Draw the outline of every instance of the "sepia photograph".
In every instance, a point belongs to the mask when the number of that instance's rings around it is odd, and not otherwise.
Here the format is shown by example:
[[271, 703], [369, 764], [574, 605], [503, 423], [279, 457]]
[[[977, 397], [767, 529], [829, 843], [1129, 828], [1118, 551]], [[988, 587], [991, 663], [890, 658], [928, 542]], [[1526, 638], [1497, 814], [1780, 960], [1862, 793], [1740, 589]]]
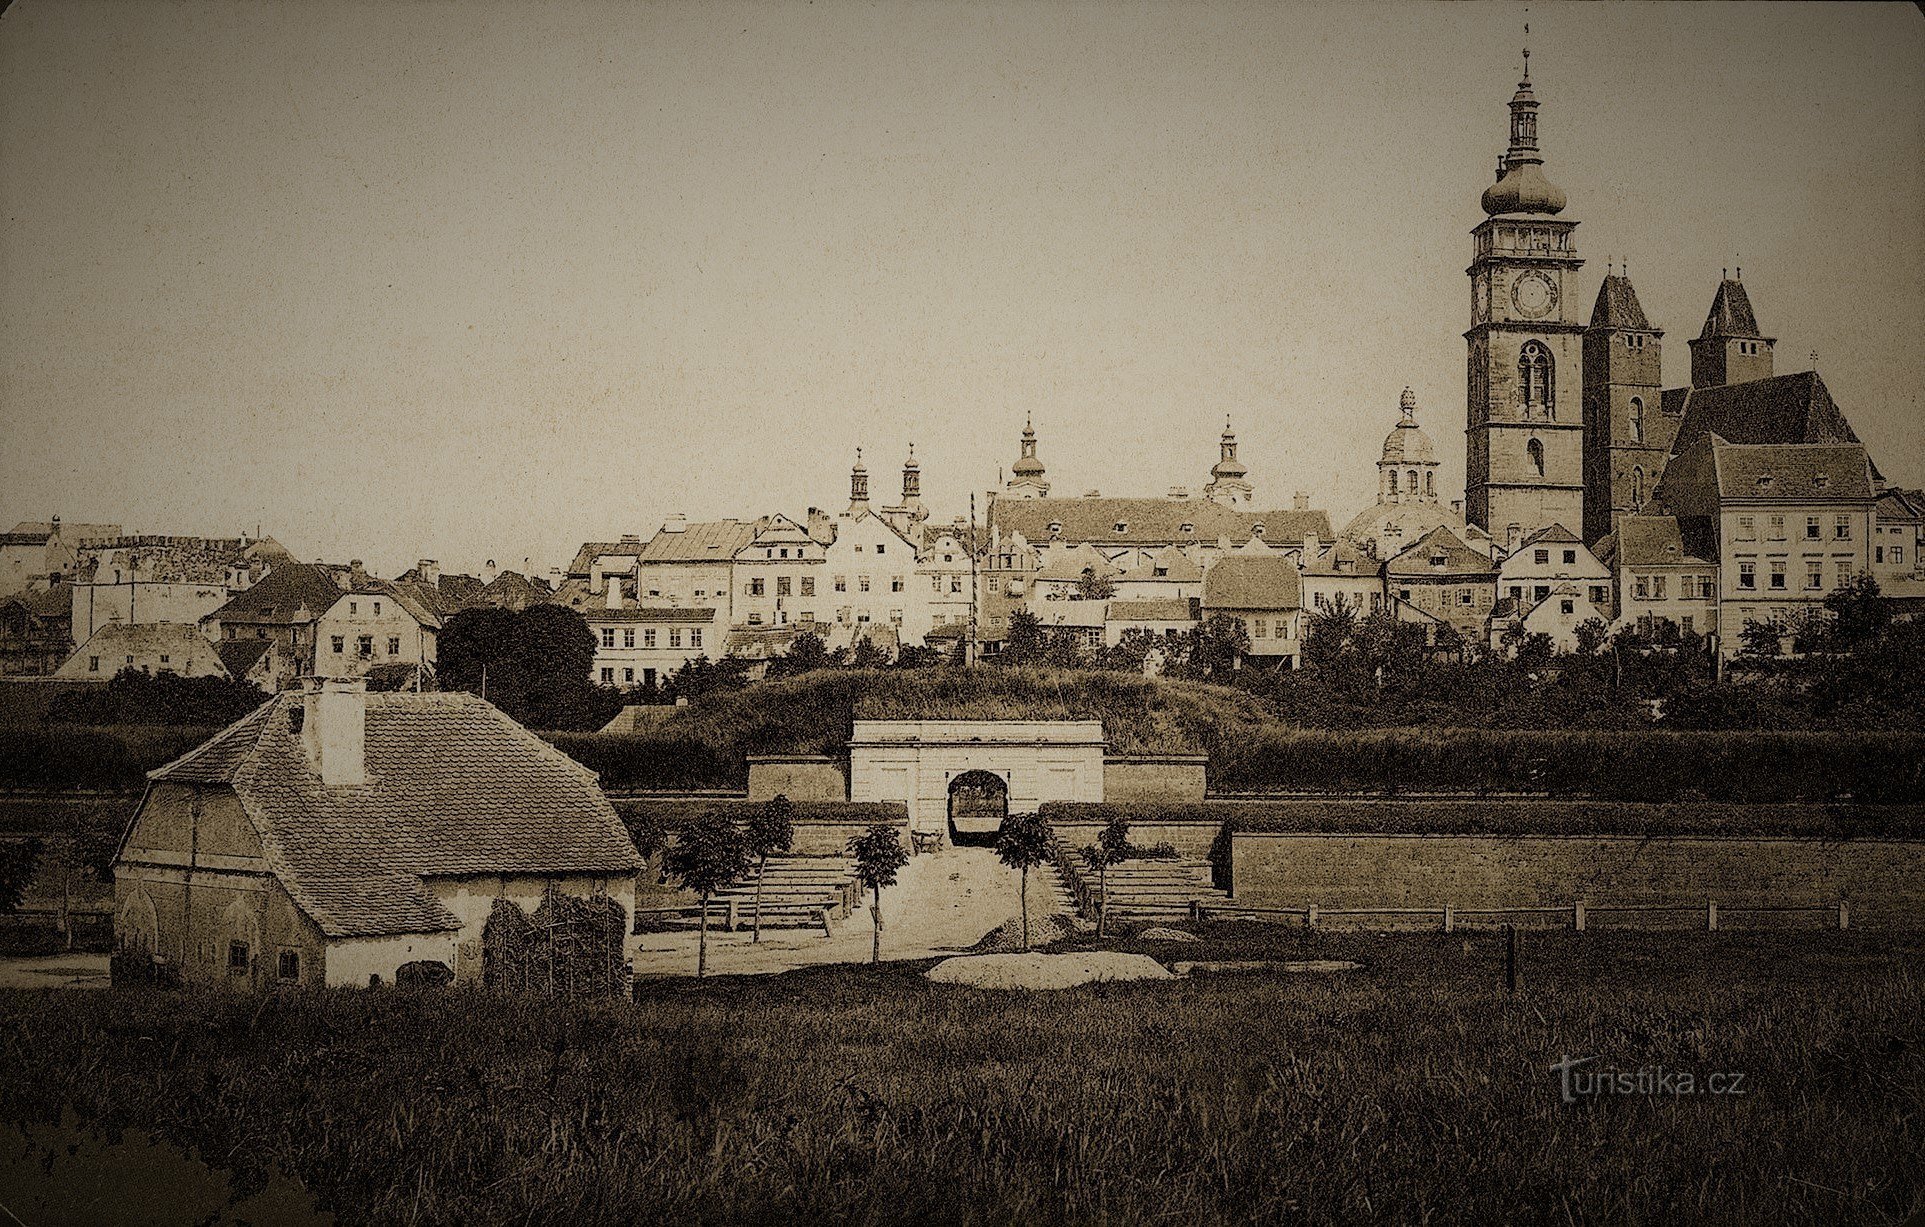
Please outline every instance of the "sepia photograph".
[[772, 1224], [1925, 1225], [1925, 3], [1112, 0], [0, 0], [0, 1227]]

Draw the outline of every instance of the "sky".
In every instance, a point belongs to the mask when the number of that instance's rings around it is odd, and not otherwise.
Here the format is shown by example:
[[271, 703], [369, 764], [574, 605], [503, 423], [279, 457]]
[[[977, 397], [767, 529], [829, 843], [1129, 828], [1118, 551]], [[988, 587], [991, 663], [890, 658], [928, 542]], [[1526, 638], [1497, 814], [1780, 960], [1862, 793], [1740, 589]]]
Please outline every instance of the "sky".
[[581, 541], [651, 533], [674, 512], [700, 519], [843, 507], [858, 446], [885, 502], [912, 442], [934, 514], [957, 515], [1012, 462], [1028, 414], [1057, 494], [1151, 495], [1204, 484], [1227, 415], [1262, 505], [1286, 506], [1300, 489], [1340, 524], [1374, 497], [1376, 456], [1407, 384], [1438, 446], [1446, 489], [1461, 493], [1470, 230], [1501, 150], [1528, 19], [1545, 167], [1577, 220], [1584, 318], [1609, 259], [1625, 260], [1647, 315], [1664, 330], [1666, 385], [1679, 385], [1723, 268], [1739, 268], [1782, 372], [1816, 366], [1891, 480], [1925, 485], [1925, 17], [1912, 5], [1591, 4], [973, 3], [325, 3], [16, 0], [0, 27], [0, 518], [119, 522], [137, 531], [224, 535], [262, 527], [304, 558], [363, 559], [380, 575], [432, 556], [451, 569], [564, 565]]

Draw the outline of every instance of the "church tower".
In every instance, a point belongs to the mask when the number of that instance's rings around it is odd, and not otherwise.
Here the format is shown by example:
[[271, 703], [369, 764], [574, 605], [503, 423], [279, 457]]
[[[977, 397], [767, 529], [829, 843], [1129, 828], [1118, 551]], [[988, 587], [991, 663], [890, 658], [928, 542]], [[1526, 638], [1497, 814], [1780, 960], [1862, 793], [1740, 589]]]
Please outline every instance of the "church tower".
[[855, 462], [851, 470], [851, 500], [847, 515], [853, 517], [869, 510], [868, 471], [862, 460], [862, 449], [857, 447]]
[[1742, 270], [1738, 269], [1739, 279], [1723, 278], [1700, 336], [1690, 341], [1692, 388], [1703, 388], [1748, 382], [1772, 377], [1774, 338], [1763, 337], [1741, 280]]
[[1543, 176], [1537, 129], [1537, 103], [1529, 77], [1527, 48], [1524, 75], [1510, 103], [1510, 140], [1495, 182], [1481, 197], [1486, 219], [1473, 230], [1472, 327], [1468, 332], [1467, 461], [1466, 517], [1502, 543], [1555, 523], [1575, 532], [1583, 513], [1583, 431], [1581, 393], [1581, 340], [1584, 329], [1575, 307], [1575, 273], [1582, 263], [1573, 240], [1577, 222], [1556, 218], [1565, 208], [1566, 196]]
[[1649, 324], [1626, 273], [1616, 272], [1604, 278], [1583, 341], [1583, 403], [1585, 480], [1583, 538], [1588, 544], [1616, 531], [1617, 518], [1642, 511], [1663, 469], [1680, 420], [1662, 413], [1661, 331]]
[[1247, 507], [1253, 502], [1253, 488], [1247, 479], [1247, 468], [1237, 458], [1237, 442], [1228, 418], [1220, 442], [1220, 457], [1211, 470], [1211, 480], [1203, 488], [1205, 499], [1231, 507]]
[[1032, 419], [1027, 418], [1021, 438], [1021, 453], [1019, 459], [1012, 465], [1010, 478], [1005, 485], [1005, 491], [1009, 496], [1019, 498], [1046, 498], [1051, 487], [1045, 478], [1045, 468], [1036, 455], [1037, 438]]

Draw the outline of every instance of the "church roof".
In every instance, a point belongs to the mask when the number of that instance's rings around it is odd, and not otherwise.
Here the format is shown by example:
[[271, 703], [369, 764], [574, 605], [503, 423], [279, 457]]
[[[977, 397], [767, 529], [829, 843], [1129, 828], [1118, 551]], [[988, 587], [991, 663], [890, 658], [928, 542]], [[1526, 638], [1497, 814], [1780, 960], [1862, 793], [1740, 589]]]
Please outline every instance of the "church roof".
[[1600, 287], [1589, 326], [1593, 328], [1611, 328], [1647, 331], [1654, 331], [1643, 311], [1628, 277], [1620, 274], [1606, 276]]
[[1319, 510], [1240, 511], [1205, 500], [1095, 497], [1079, 498], [997, 499], [990, 509], [990, 526], [1003, 534], [1020, 533], [1032, 544], [1051, 540], [1050, 524], [1061, 525], [1055, 539], [1067, 542], [1109, 543], [1122, 546], [1216, 541], [1224, 537], [1236, 545], [1248, 540], [1261, 525], [1266, 542], [1296, 544], [1312, 534], [1326, 541], [1333, 535], [1327, 513]]
[[1764, 339], [1742, 282], [1728, 278], [1721, 281], [1699, 339], [1723, 338]]
[[1683, 417], [1671, 448], [1674, 456], [1705, 435], [1714, 434], [1734, 444], [1855, 443], [1860, 442], [1816, 371], [1807, 371], [1735, 384], [1701, 388], [1667, 389], [1662, 396], [1662, 412]]

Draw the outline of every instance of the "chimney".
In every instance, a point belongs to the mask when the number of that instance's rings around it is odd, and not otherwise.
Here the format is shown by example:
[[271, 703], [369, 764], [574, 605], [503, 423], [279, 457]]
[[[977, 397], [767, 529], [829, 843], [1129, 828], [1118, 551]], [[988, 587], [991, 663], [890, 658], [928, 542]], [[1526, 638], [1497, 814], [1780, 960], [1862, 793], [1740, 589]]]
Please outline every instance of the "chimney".
[[613, 573], [606, 575], [606, 606], [610, 609], [621, 609], [621, 589], [622, 581], [620, 575]]
[[1461, 499], [1453, 499], [1450, 504], [1451, 509], [1454, 514], [1462, 516], [1464, 508], [1464, 501]]
[[1305, 491], [1296, 491], [1293, 497], [1293, 510], [1300, 511], [1306, 511], [1310, 509], [1309, 495]]
[[1515, 551], [1519, 544], [1521, 536], [1521, 527], [1517, 524], [1510, 524], [1507, 529], [1506, 536], [1506, 548], [1511, 551]]
[[365, 585], [369, 578], [364, 568], [363, 560], [357, 559], [352, 559], [349, 564], [350, 572], [350, 585], [357, 589]]
[[1305, 533], [1303, 547], [1303, 561], [1306, 566], [1314, 564], [1321, 551], [1321, 544], [1320, 536], [1314, 529]]
[[417, 563], [417, 569], [421, 582], [432, 586], [438, 585], [441, 573], [438, 562], [432, 559], [420, 559]]
[[304, 680], [301, 740], [308, 767], [328, 787], [365, 785], [366, 781], [365, 760], [366, 689], [363, 679], [309, 677]]
[[680, 533], [686, 531], [688, 523], [685, 514], [679, 512], [670, 516], [662, 525], [662, 532], [667, 533]]
[[485, 584], [494, 582], [498, 575], [498, 570], [495, 560], [489, 558], [485, 564], [481, 578]]
[[1186, 486], [1173, 486], [1169, 488], [1168, 497], [1172, 500], [1186, 500], [1189, 496], [1189, 492]]

